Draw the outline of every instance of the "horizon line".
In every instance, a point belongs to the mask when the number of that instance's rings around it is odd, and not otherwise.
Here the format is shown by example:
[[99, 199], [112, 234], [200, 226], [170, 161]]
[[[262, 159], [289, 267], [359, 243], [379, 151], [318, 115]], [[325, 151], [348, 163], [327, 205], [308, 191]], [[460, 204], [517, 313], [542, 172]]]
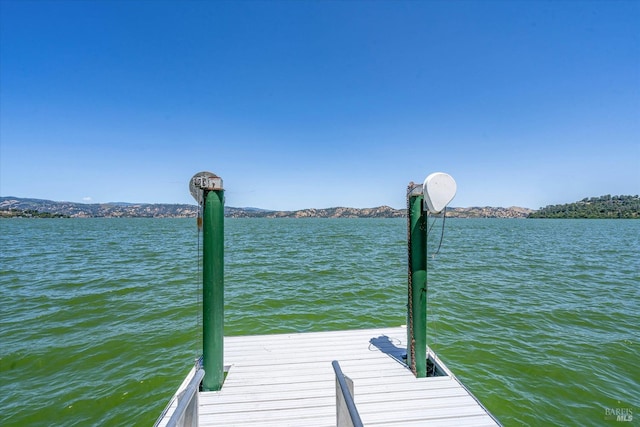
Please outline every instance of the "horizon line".
[[[35, 197], [5, 196], [0, 195], [1, 199], [13, 199], [34, 200], [58, 203], [70, 203], [82, 205], [168, 205], [199, 206], [195, 203], [161, 202], [134, 202], [116, 201], [104, 202], [84, 201], [80, 202], [68, 200], [62, 200], [44, 199]], [[235, 206], [225, 205], [226, 208], [243, 209], [250, 209], [274, 212], [293, 212], [312, 209], [334, 209], [338, 208], [353, 209], [365, 209], [388, 208], [399, 211], [406, 210], [406, 207], [398, 208], [384, 204], [382, 205], [362, 207], [347, 206], [309, 207], [297, 209], [274, 209], [251, 206]], [[446, 206], [450, 209], [490, 208], [499, 209], [519, 209], [536, 210], [541, 209], [515, 205], [505, 206], [477, 205], [471, 206]]]

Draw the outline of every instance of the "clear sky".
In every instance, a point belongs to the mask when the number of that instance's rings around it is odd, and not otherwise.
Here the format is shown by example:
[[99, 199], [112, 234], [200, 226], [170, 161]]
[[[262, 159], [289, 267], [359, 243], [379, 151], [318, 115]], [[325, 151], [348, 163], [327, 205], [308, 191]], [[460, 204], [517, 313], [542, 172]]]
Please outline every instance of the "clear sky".
[[187, 185], [196, 172], [211, 171], [223, 177], [227, 206], [293, 210], [298, 208], [404, 206], [408, 181], [422, 182], [430, 172], [445, 171], [456, 179], [459, 190], [452, 206], [518, 206], [536, 208], [598, 195], [640, 194], [640, 2], [636, 1], [132, 1], [0, 1], [0, 195], [92, 203], [111, 202], [194, 203]]

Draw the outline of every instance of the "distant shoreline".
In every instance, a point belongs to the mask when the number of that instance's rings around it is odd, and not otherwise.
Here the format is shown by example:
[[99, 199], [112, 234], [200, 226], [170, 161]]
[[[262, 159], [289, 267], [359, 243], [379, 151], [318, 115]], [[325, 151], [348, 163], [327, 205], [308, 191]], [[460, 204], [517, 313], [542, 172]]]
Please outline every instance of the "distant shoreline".
[[[70, 202], [60, 202], [38, 199], [10, 197], [0, 197], [0, 218], [18, 217], [35, 218], [120, 218], [195, 218], [199, 210], [197, 205], [181, 204], [108, 203], [102, 204], [89, 204]], [[454, 218], [565, 218], [621, 219], [625, 218], [636, 219], [640, 218], [640, 196], [615, 196], [607, 195], [599, 197], [586, 198], [578, 202], [559, 205], [550, 205], [538, 210], [519, 207], [455, 207], [447, 208], [447, 216]], [[225, 209], [225, 217], [233, 218], [406, 218], [406, 210], [383, 206], [368, 208], [335, 207], [329, 208], [311, 208], [292, 211], [278, 211], [255, 208], [227, 207]]]
[[[57, 218], [94, 218], [99, 217], [116, 218], [120, 217], [135, 218], [189, 218], [198, 216], [198, 206], [185, 204], [147, 204], [125, 203], [87, 204], [71, 202], [60, 202], [38, 199], [10, 197], [0, 197], [0, 217]], [[406, 216], [406, 209], [397, 209], [387, 206], [380, 206], [371, 208], [336, 207], [319, 209], [313, 208], [290, 211], [277, 211], [254, 208], [225, 207], [225, 217], [234, 218], [401, 218]], [[463, 208], [455, 207], [447, 209], [447, 216], [462, 218], [526, 218], [533, 210], [528, 208], [512, 207], [508, 208], [496, 207], [477, 207]]]

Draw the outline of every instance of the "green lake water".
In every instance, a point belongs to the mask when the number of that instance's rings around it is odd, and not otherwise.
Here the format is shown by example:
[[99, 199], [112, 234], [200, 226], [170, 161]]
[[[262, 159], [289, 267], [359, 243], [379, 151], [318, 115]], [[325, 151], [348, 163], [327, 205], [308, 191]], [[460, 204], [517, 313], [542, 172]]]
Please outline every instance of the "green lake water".
[[[534, 425], [546, 426], [637, 425], [640, 419], [640, 220], [563, 220], [447, 219], [443, 245], [438, 255], [429, 258], [428, 287], [428, 342], [450, 369], [505, 426]], [[195, 219], [0, 219], [0, 426], [151, 426], [201, 352], [199, 242]], [[225, 334], [230, 335], [263, 334], [398, 326], [406, 323], [406, 219], [227, 219], [225, 223]], [[429, 251], [434, 254], [440, 239], [439, 222], [430, 234]], [[630, 423], [617, 419], [617, 413], [632, 417]]]

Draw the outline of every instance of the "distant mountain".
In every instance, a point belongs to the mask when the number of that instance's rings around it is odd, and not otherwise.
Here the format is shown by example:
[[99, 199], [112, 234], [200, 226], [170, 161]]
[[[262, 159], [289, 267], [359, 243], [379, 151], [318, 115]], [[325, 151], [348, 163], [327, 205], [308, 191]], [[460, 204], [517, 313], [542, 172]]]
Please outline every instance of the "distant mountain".
[[[118, 202], [98, 204], [90, 204], [70, 202], [59, 202], [47, 200], [11, 197], [0, 197], [0, 217], [69, 217], [73, 218], [90, 217], [148, 217], [159, 218], [166, 217], [177, 218], [196, 217], [199, 209], [197, 205], [179, 204], [142, 204]], [[322, 209], [311, 208], [293, 211], [276, 211], [250, 207], [241, 208], [233, 207], [225, 207], [225, 216], [232, 218], [305, 218], [313, 217], [320, 218], [392, 218], [405, 217], [406, 213], [405, 209], [395, 209], [388, 206], [382, 206], [371, 208], [359, 208], [337, 207]], [[531, 209], [514, 207], [506, 208], [480, 207], [470, 208], [450, 208], [446, 211], [449, 217], [471, 218], [526, 218], [532, 211]]]
[[473, 207], [463, 208], [457, 207], [451, 208], [447, 208], [447, 217], [470, 218], [526, 218], [535, 211], [529, 208], [515, 207], [510, 207], [506, 208], [500, 207], [490, 207]]
[[[15, 197], [0, 197], [0, 217], [116, 217], [181, 218], [196, 217], [199, 210], [197, 205], [183, 204], [152, 204], [117, 202], [98, 204], [90, 204]], [[559, 205], [549, 205], [539, 210], [517, 207], [455, 207], [447, 209], [447, 216], [461, 218], [640, 218], [640, 196], [613, 196], [607, 195], [599, 197], [586, 198], [578, 202]], [[405, 209], [396, 209], [386, 206], [363, 208], [336, 207], [321, 209], [312, 208], [292, 211], [276, 211], [250, 207], [226, 207], [224, 216], [232, 218], [395, 218], [407, 216]]]
[[[0, 216], [40, 216], [44, 213], [75, 218], [86, 217], [193, 217], [197, 215], [198, 209], [196, 205], [178, 204], [155, 204], [117, 203], [89, 204], [70, 202], [60, 202], [47, 200], [11, 197], [0, 197]], [[38, 214], [33, 215], [34, 211]]]
[[401, 217], [405, 216], [405, 210], [399, 210], [386, 206], [372, 208], [354, 208], [338, 207], [319, 209], [314, 208], [291, 211], [248, 210], [241, 208], [229, 208], [225, 211], [226, 216], [237, 218], [244, 217], [285, 218], [308, 218], [312, 217], [319, 218], [388, 218]]

